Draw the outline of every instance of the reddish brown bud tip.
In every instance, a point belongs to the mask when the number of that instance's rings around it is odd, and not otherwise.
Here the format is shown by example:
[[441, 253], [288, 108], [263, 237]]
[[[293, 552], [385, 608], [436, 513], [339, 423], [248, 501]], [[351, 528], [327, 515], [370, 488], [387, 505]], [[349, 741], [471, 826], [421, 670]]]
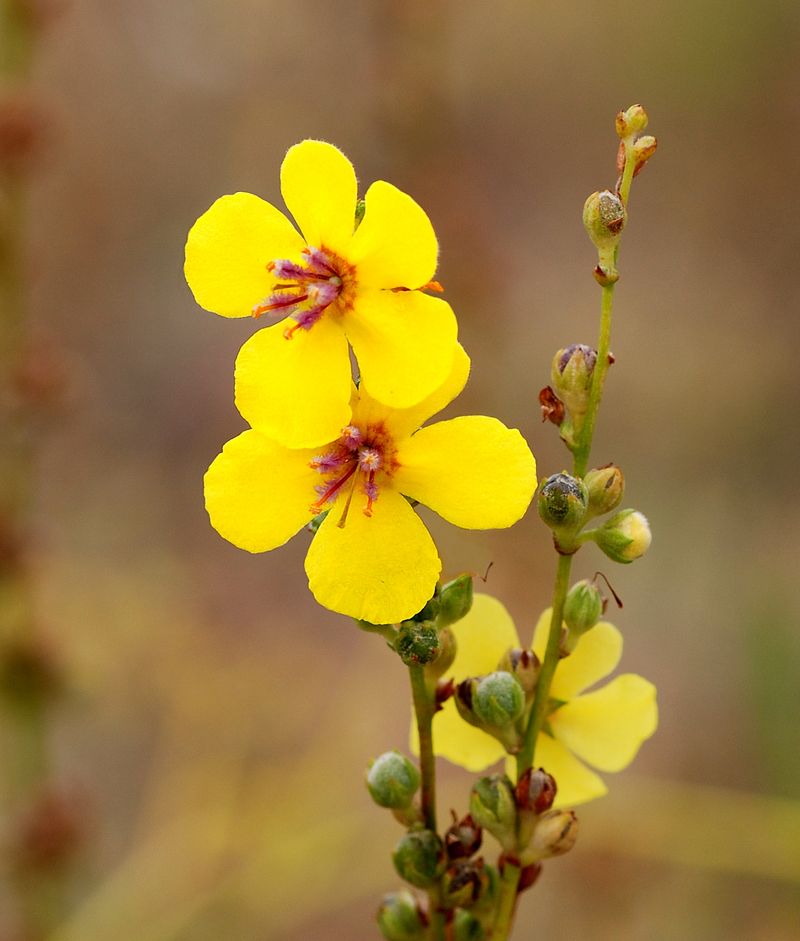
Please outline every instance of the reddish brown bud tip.
[[542, 422], [549, 421], [555, 425], [560, 427], [564, 420], [565, 414], [565, 408], [563, 403], [555, 393], [551, 386], [545, 386], [539, 393], [539, 403], [541, 408], [542, 418]]
[[534, 863], [522, 868], [518, 885], [518, 894], [533, 886], [538, 879], [542, 871], [542, 865], [539, 863]]
[[458, 821], [455, 812], [453, 812], [453, 823], [446, 832], [444, 838], [446, 852], [450, 859], [464, 858], [473, 855], [480, 847], [482, 843], [482, 829], [475, 822], [470, 813]]
[[528, 768], [517, 782], [515, 794], [518, 807], [522, 810], [529, 810], [539, 815], [551, 808], [557, 792], [556, 780], [542, 768], [536, 769]]

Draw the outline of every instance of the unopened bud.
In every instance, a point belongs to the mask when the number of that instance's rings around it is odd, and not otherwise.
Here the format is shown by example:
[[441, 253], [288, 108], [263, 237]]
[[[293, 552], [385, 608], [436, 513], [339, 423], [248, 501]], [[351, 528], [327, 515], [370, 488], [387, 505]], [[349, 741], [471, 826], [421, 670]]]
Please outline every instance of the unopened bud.
[[537, 501], [538, 512], [543, 521], [550, 527], [557, 530], [577, 530], [585, 518], [588, 502], [588, 495], [584, 483], [564, 472], [549, 477], [540, 485]]
[[602, 551], [615, 562], [629, 563], [642, 556], [650, 546], [652, 539], [651, 531], [646, 517], [638, 511], [631, 509], [625, 509], [615, 514], [591, 536]]
[[382, 807], [394, 809], [405, 808], [411, 803], [420, 783], [420, 775], [416, 766], [405, 755], [395, 750], [384, 753], [372, 762], [367, 770], [366, 781], [369, 792], [375, 802]]
[[515, 845], [517, 811], [511, 781], [504, 775], [498, 774], [481, 778], [473, 786], [470, 797], [470, 813], [477, 824], [492, 833], [504, 849], [513, 849]]
[[623, 498], [625, 485], [624, 476], [620, 468], [612, 463], [603, 467], [590, 470], [583, 479], [588, 493], [588, 516], [595, 516], [602, 515], [616, 508]]
[[473, 576], [469, 574], [462, 574], [444, 585], [441, 589], [439, 597], [439, 605], [438, 624], [440, 628], [450, 625], [462, 619], [471, 610], [473, 599]]
[[419, 888], [426, 888], [433, 884], [443, 873], [446, 861], [443, 845], [437, 834], [430, 830], [414, 830], [403, 836], [396, 846], [392, 857], [397, 873], [406, 881]]
[[523, 855], [525, 863], [529, 864], [542, 859], [565, 854], [574, 846], [578, 833], [578, 820], [573, 811], [549, 811], [540, 817], [534, 831], [531, 843], [527, 850]]
[[569, 410], [577, 425], [580, 425], [587, 408], [597, 356], [595, 349], [583, 344], [573, 344], [556, 352], [551, 369], [551, 378], [555, 391]]
[[639, 133], [646, 129], [648, 122], [648, 116], [645, 110], [641, 104], [634, 104], [625, 111], [617, 114], [615, 123], [618, 136], [623, 139]]
[[657, 139], [649, 135], [641, 137], [635, 141], [633, 150], [634, 152], [635, 165], [634, 176], [638, 175], [644, 167], [648, 160], [655, 154], [657, 147]]
[[425, 666], [426, 679], [437, 680], [447, 672], [454, 662], [457, 650], [457, 643], [453, 631], [448, 627], [438, 631], [438, 651], [436, 657]]
[[486, 937], [485, 931], [480, 921], [470, 912], [464, 909], [458, 909], [455, 913], [453, 923], [453, 937], [454, 941], [485, 941]]
[[521, 715], [525, 707], [525, 693], [518, 679], [509, 672], [497, 671], [482, 678], [478, 683], [473, 693], [472, 708], [477, 717], [487, 725], [500, 728], [513, 724]]
[[570, 637], [574, 642], [598, 623], [603, 611], [603, 596], [597, 587], [587, 580], [580, 580], [570, 589], [565, 600], [563, 615]]
[[498, 670], [505, 671], [514, 675], [519, 682], [527, 698], [530, 699], [535, 691], [542, 663], [533, 651], [519, 648], [511, 648], [506, 652], [498, 665]]
[[377, 914], [378, 926], [386, 941], [423, 941], [427, 932], [425, 921], [413, 895], [408, 890], [403, 890], [386, 895]]
[[468, 814], [460, 820], [456, 819], [455, 813], [453, 813], [453, 823], [446, 832], [444, 838], [446, 852], [450, 860], [468, 857], [476, 853], [482, 843], [482, 828], [476, 824], [471, 815]]
[[474, 860], [461, 859], [451, 864], [447, 869], [442, 879], [443, 902], [448, 909], [459, 907], [467, 908], [474, 904], [482, 895], [488, 884], [488, 878], [485, 873], [482, 859]]
[[599, 250], [616, 247], [627, 219], [627, 213], [620, 197], [610, 190], [592, 193], [584, 203], [583, 218], [584, 227], [593, 243]]
[[395, 645], [395, 649], [402, 660], [406, 665], [427, 664], [435, 659], [439, 651], [439, 638], [437, 630], [430, 622], [418, 623], [414, 621], [402, 622]]
[[528, 768], [518, 780], [515, 790], [517, 805], [521, 811], [531, 811], [537, 815], [541, 815], [552, 807], [557, 791], [556, 780], [542, 768], [534, 769]]

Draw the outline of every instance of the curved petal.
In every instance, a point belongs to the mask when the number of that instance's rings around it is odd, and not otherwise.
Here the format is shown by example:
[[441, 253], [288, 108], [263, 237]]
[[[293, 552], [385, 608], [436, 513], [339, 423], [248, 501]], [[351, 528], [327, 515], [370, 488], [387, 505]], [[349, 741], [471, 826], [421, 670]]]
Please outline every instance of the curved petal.
[[[469, 724], [461, 718], [452, 699], [449, 699], [434, 717], [433, 728], [434, 753], [471, 772], [479, 772], [501, 760], [506, 754], [504, 747], [498, 740], [480, 729]], [[413, 721], [410, 742], [413, 753], [418, 754], [418, 737], [416, 727]]]
[[365, 195], [365, 215], [353, 237], [348, 259], [356, 265], [359, 283], [380, 288], [404, 287], [414, 289], [421, 287], [432, 279], [437, 267], [438, 243], [431, 223], [423, 209], [409, 196], [389, 183], [378, 181], [370, 186]]
[[462, 391], [468, 378], [470, 367], [470, 360], [460, 344], [456, 344], [455, 354], [449, 375], [443, 384], [418, 404], [405, 409], [394, 409], [379, 402], [371, 396], [365, 384], [362, 382], [352, 403], [353, 411], [353, 423], [360, 426], [383, 422], [389, 430], [396, 444], [418, 430], [425, 420], [444, 408]]
[[654, 733], [658, 722], [656, 690], [652, 683], [635, 674], [623, 674], [599, 690], [582, 695], [563, 706], [551, 715], [549, 721], [554, 735], [581, 758], [600, 770], [612, 772], [625, 768], [633, 759], [642, 743]]
[[185, 252], [185, 276], [197, 302], [203, 308], [229, 318], [250, 316], [254, 307], [270, 294], [275, 278], [267, 271], [267, 264], [275, 258], [298, 257], [304, 243], [284, 214], [267, 202], [247, 192], [220, 197], [195, 223], [188, 234]]
[[255, 431], [248, 430], [226, 443], [222, 451], [212, 463], [204, 477], [205, 503], [212, 525], [220, 535], [238, 547], [254, 553], [266, 551], [281, 546], [313, 517], [310, 504], [314, 498], [318, 475], [308, 466], [313, 452], [287, 449]]
[[499, 661], [508, 649], [519, 645], [517, 632], [512, 619], [506, 608], [498, 599], [486, 594], [479, 593], [474, 595], [472, 607], [465, 617], [452, 626], [458, 650], [449, 673], [459, 682], [469, 677], [488, 674], [495, 670]]
[[358, 361], [361, 377], [372, 397], [394, 408], [405, 408], [415, 405], [432, 393], [447, 380], [452, 366], [457, 344], [457, 324], [453, 311], [445, 301], [419, 292], [398, 292], [372, 290], [358, 293], [354, 310], [346, 312], [343, 321], [344, 328]]
[[571, 655], [559, 661], [551, 688], [551, 694], [554, 698], [566, 701], [572, 700], [581, 692], [612, 673], [619, 663], [622, 654], [623, 640], [620, 631], [609, 622], [600, 622], [581, 637]]
[[601, 797], [607, 793], [607, 788], [603, 780], [575, 757], [563, 744], [543, 732], [537, 739], [535, 755], [535, 767], [542, 767], [556, 779], [557, 791], [554, 808], [571, 807]]
[[453, 524], [472, 529], [504, 528], [513, 525], [525, 514], [536, 487], [536, 463], [525, 440], [516, 429], [509, 429], [496, 419], [483, 416], [468, 416], [437, 423], [423, 428], [402, 444], [397, 456], [400, 466], [395, 478], [397, 487], [408, 496], [425, 504]]
[[357, 197], [357, 181], [353, 166], [346, 156], [333, 145], [318, 140], [305, 140], [289, 149], [280, 168], [281, 190], [285, 203], [303, 233], [308, 245], [319, 248], [324, 247], [339, 255], [349, 248], [354, 228]]
[[315, 447], [335, 440], [350, 420], [351, 413], [349, 401], [352, 389], [351, 368], [346, 339], [337, 322], [324, 315], [310, 330], [299, 329], [288, 339], [284, 336], [285, 324], [277, 324], [258, 331], [244, 343], [237, 357], [235, 371], [235, 403], [241, 414], [251, 426], [289, 447]]
[[370, 518], [364, 515], [361, 504], [364, 498], [356, 490], [344, 526], [339, 526], [348, 495], [342, 494], [320, 527], [309, 549], [305, 565], [311, 591], [321, 605], [339, 613], [378, 624], [399, 622], [416, 614], [432, 596], [442, 567], [434, 543], [421, 520], [402, 496], [389, 487], [382, 487]]

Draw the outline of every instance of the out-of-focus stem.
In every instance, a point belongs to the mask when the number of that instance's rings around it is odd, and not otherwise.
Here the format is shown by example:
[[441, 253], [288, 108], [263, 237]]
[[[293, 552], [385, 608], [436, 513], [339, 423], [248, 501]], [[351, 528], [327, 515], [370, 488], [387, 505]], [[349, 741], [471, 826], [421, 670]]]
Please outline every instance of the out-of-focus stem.
[[[424, 668], [420, 665], [410, 664], [409, 669], [414, 709], [419, 740], [419, 754], [421, 781], [421, 807], [425, 827], [433, 832], [437, 832], [436, 789], [436, 772], [433, 748], [432, 722], [435, 711], [434, 697], [429, 690], [425, 679]], [[429, 902], [429, 917], [428, 936], [431, 941], [444, 941], [444, 936], [446, 918], [440, 907], [441, 898], [439, 886], [433, 886], [428, 890]]]

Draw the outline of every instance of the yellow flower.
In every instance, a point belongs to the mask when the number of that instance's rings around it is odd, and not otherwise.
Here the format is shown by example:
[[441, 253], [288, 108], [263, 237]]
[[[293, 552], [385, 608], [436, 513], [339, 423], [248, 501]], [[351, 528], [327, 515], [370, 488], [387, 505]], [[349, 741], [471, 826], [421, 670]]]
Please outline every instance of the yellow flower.
[[331, 610], [374, 623], [394, 623], [415, 615], [432, 596], [442, 566], [431, 536], [405, 497], [424, 503], [454, 525], [475, 529], [508, 528], [524, 515], [536, 487], [534, 458], [521, 434], [491, 417], [468, 416], [419, 427], [463, 390], [469, 371], [469, 359], [459, 345], [446, 383], [414, 408], [392, 409], [378, 402], [364, 387], [351, 389], [352, 422], [320, 449], [290, 449], [257, 430], [249, 430], [228, 442], [205, 474], [206, 505], [213, 527], [234, 545], [252, 552], [268, 551], [285, 543], [323, 509], [330, 510], [313, 539], [305, 562], [310, 588], [318, 602]]
[[[584, 692], [615, 669], [622, 654], [622, 635], [609, 622], [600, 622], [580, 639], [573, 653], [558, 663], [551, 689], [552, 706], [545, 729], [536, 742], [535, 764], [553, 774], [558, 786], [556, 806], [573, 806], [604, 795], [608, 790], [600, 778], [579, 759], [606, 773], [620, 771], [632, 762], [642, 743], [654, 733], [658, 720], [655, 686], [636, 674], [621, 674], [603, 687]], [[492, 672], [507, 649], [520, 646], [514, 623], [504, 606], [494, 597], [478, 594], [468, 615], [454, 626], [458, 651], [451, 671], [457, 680]], [[436, 753], [472, 771], [480, 771], [505, 757], [505, 750], [498, 740], [461, 719], [451, 698], [434, 720], [434, 744]], [[550, 624], [550, 609], [543, 613], [535, 629], [533, 649], [542, 660]]]
[[387, 182], [377, 181], [366, 190], [364, 219], [355, 230], [357, 183], [353, 165], [335, 146], [309, 139], [289, 149], [281, 167], [282, 196], [302, 232], [302, 237], [283, 213], [258, 197], [244, 192], [221, 197], [196, 222], [187, 237], [185, 271], [187, 281], [199, 305], [224, 317], [289, 316], [291, 325], [275, 324], [257, 332], [243, 346], [236, 362], [236, 404], [248, 424], [290, 448], [316, 447], [329, 441], [350, 421], [351, 369], [348, 344], [353, 348], [362, 375], [376, 400], [396, 408], [410, 408], [445, 382], [454, 357], [458, 325], [447, 302], [423, 293], [424, 288], [441, 289], [432, 279], [437, 265], [437, 241], [428, 217], [413, 199]]

